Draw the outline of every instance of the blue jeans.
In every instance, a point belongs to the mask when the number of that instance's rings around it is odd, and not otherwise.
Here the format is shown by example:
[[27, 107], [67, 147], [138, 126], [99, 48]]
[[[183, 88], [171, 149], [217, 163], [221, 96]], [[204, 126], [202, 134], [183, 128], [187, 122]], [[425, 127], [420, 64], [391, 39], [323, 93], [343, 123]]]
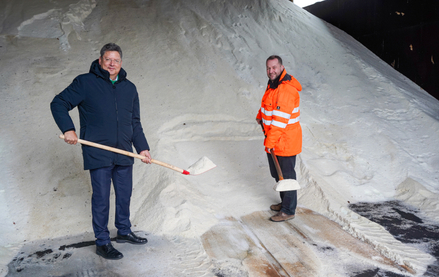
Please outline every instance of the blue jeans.
[[[297, 190], [292, 191], [284, 191], [280, 192], [280, 196], [282, 203], [282, 207], [281, 211], [289, 215], [294, 215], [296, 210], [297, 204]], [[277, 156], [277, 157], [282, 173], [284, 179], [296, 179], [295, 165], [296, 161], [296, 156], [290, 156], [286, 157], [282, 156]], [[279, 177], [276, 170], [274, 162], [270, 153], [267, 153], [270, 171], [272, 177], [278, 182], [279, 181]]]
[[113, 181], [115, 196], [116, 209], [115, 210], [115, 225], [118, 230], [118, 234], [125, 235], [131, 232], [131, 224], [129, 219], [130, 215], [130, 200], [132, 192], [132, 166], [123, 166], [113, 165], [113, 166], [95, 169], [90, 170], [91, 182], [93, 191], [92, 200], [92, 222], [96, 240], [96, 245], [100, 246], [110, 243], [110, 239], [108, 227], [110, 203], [110, 195], [111, 181]]

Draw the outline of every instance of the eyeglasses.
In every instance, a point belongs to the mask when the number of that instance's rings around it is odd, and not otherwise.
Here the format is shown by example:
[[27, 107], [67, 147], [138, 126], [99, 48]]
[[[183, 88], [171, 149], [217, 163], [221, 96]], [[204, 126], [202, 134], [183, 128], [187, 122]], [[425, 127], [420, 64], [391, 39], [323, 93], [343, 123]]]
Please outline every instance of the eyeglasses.
[[116, 60], [111, 59], [107, 58], [104, 58], [104, 62], [107, 63], [115, 62], [113, 63], [118, 64], [122, 63], [120, 62], [122, 61], [118, 59]]

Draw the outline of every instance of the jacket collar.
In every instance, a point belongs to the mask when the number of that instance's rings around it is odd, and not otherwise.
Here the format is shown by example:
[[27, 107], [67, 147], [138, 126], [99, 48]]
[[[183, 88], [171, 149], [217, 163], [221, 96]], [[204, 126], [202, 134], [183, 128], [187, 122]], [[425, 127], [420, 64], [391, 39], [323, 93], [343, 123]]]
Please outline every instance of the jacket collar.
[[287, 74], [285, 68], [280, 75], [279, 76], [279, 77], [272, 81], [270, 79], [268, 82], [268, 86], [272, 89], [276, 89], [281, 82], [291, 80], [291, 76]]

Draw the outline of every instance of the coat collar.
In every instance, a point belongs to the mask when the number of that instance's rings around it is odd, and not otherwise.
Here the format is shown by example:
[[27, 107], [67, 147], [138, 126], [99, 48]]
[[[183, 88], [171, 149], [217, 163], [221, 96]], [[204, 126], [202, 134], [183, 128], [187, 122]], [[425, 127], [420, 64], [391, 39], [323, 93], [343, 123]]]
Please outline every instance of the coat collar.
[[268, 82], [268, 86], [272, 89], [276, 89], [281, 82], [291, 80], [291, 76], [287, 74], [285, 68], [280, 75], [279, 76], [279, 77], [272, 81], [270, 79]]

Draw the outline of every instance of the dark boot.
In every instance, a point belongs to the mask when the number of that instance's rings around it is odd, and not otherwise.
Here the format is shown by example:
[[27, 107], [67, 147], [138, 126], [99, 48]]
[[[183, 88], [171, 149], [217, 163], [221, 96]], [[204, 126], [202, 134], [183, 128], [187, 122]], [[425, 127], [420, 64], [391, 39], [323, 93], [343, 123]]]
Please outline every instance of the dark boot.
[[96, 254], [106, 259], [115, 260], [117, 260], [123, 258], [123, 254], [114, 248], [110, 241], [110, 243], [100, 246], [96, 246]]
[[281, 222], [289, 220], [294, 219], [295, 215], [289, 215], [283, 212], [278, 212], [278, 213], [270, 218], [271, 221], [276, 222]]
[[282, 207], [282, 203], [278, 203], [280, 204], [274, 204], [270, 206], [270, 209], [273, 211], [278, 212], [280, 211]]
[[147, 239], [136, 236], [132, 231], [131, 233], [130, 233], [126, 235], [120, 235], [118, 234], [116, 238], [116, 242], [121, 243], [125, 243], [127, 242], [133, 244], [145, 244], [147, 243]]

